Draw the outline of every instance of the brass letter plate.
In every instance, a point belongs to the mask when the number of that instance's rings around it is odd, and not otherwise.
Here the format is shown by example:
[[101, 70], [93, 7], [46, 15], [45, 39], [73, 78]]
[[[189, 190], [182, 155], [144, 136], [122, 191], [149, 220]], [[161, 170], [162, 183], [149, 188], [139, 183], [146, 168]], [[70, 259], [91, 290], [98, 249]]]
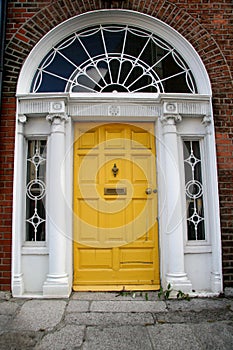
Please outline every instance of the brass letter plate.
[[104, 195], [126, 195], [127, 193], [127, 188], [104, 188]]

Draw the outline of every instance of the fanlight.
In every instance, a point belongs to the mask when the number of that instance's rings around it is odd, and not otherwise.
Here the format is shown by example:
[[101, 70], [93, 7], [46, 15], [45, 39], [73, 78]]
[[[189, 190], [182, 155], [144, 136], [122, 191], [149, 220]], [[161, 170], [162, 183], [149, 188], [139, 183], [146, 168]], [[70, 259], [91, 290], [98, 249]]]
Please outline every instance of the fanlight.
[[34, 77], [31, 87], [31, 92], [37, 93], [44, 92], [90, 92], [95, 93], [116, 91], [133, 93], [142, 92], [157, 92], [196, 93], [196, 85], [191, 71], [178, 52], [170, 45], [154, 34], [144, 30], [125, 25], [99, 25], [73, 34], [53, 47], [40, 64]]

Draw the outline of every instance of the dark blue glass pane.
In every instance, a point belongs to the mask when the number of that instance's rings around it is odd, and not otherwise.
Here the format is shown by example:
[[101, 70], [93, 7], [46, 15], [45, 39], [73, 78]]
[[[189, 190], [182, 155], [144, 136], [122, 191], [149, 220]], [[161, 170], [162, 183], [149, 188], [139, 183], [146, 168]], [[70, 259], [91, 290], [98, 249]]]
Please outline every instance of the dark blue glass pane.
[[108, 53], [121, 53], [123, 48], [124, 39], [125, 33], [125, 31], [115, 32], [110, 32], [105, 30], [104, 33], [104, 37], [107, 50]]
[[129, 32], [127, 35], [126, 45], [125, 49], [125, 53], [133, 57], [137, 57], [140, 55], [141, 57], [142, 50], [145, 49], [146, 49], [147, 45], [146, 44], [148, 40], [148, 38], [146, 37], [141, 37]]
[[57, 52], [53, 60], [45, 69], [46, 71], [68, 79], [75, 69], [76, 69], [74, 65], [71, 64], [71, 63], [58, 53]]
[[188, 89], [186, 80], [185, 75], [183, 72], [181, 75], [174, 77], [163, 82], [164, 90], [165, 92], [170, 93], [174, 92], [175, 93], [190, 93], [189, 89]]
[[45, 73], [43, 73], [43, 77], [42, 82], [38, 90], [37, 89], [38, 94], [40, 92], [61, 92], [65, 91], [65, 87], [67, 82], [62, 79], [55, 77]]
[[69, 46], [65, 47], [64, 47], [60, 50], [63, 55], [64, 55], [73, 63], [78, 67], [79, 66], [85, 61], [88, 59], [88, 56], [78, 39], [76, 38]]
[[88, 36], [80, 36], [80, 39], [86, 48], [88, 52], [91, 57], [95, 57], [99, 55], [103, 55], [105, 53], [102, 39], [101, 32], [99, 31], [94, 34], [92, 34]]

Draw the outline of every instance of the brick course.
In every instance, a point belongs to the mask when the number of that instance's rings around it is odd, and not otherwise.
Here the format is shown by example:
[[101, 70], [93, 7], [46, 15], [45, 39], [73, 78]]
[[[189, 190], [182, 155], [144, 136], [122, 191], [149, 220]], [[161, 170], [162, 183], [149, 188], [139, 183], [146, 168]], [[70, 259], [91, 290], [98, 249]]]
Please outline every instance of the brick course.
[[[213, 103], [215, 123], [219, 183], [221, 223], [222, 233], [224, 286], [233, 287], [233, 232], [232, 228], [233, 216], [233, 192], [232, 188], [233, 178], [233, 88], [232, 84], [233, 64], [232, 42], [233, 38], [233, 4], [231, 0], [214, 1], [210, 0], [157, 0], [126, 0], [120, 3], [111, 0], [111, 8], [122, 8], [141, 12], [155, 17], [163, 21], [175, 29], [187, 39], [194, 47], [202, 59], [209, 74], [213, 91]], [[93, 0], [67, 0], [51, 1], [45, 0], [37, 1], [17, 0], [19, 1], [8, 0], [8, 18], [7, 25], [3, 95], [3, 100], [0, 129], [0, 160], [1, 164], [0, 175], [0, 197], [1, 201], [0, 242], [0, 288], [5, 291], [10, 289], [11, 227], [13, 164], [14, 154], [15, 101], [16, 86], [20, 70], [24, 61], [37, 42], [50, 30], [65, 20], [82, 13], [89, 11], [107, 8], [109, 1]]]

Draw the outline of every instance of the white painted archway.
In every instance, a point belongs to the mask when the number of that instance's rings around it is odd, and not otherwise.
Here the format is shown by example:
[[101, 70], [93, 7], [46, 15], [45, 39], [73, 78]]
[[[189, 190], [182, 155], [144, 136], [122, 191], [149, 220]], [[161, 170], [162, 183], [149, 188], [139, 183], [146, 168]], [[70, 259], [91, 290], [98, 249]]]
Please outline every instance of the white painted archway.
[[30, 85], [35, 73], [36, 69], [41, 61], [53, 46], [55, 46], [58, 42], [67, 37], [72, 33], [81, 29], [87, 28], [97, 24], [130, 24], [138, 28], [146, 29], [164, 40], [174, 47], [187, 63], [194, 75], [194, 76], [199, 94], [206, 94], [211, 95], [211, 88], [209, 78], [205, 68], [199, 56], [189, 42], [175, 30], [163, 22], [150, 16], [136, 12], [127, 10], [103, 10], [99, 11], [94, 11], [74, 17], [58, 25], [39, 41], [30, 54], [24, 64], [19, 77], [17, 88], [17, 95], [24, 94], [28, 94], [30, 90]]

